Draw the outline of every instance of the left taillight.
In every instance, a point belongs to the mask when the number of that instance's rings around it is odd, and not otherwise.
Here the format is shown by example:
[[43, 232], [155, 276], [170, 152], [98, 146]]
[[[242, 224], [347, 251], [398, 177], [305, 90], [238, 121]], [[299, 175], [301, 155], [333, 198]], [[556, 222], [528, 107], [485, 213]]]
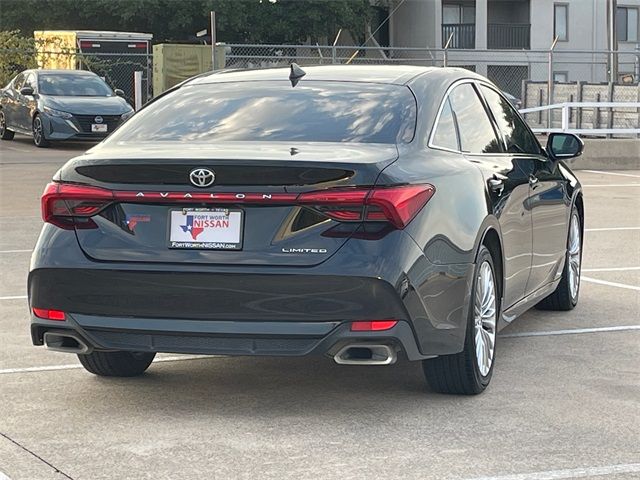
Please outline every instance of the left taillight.
[[62, 321], [66, 320], [65, 312], [59, 310], [49, 309], [34, 308], [32, 310], [34, 315], [39, 318], [50, 320]]
[[62, 228], [74, 228], [73, 218], [87, 218], [97, 214], [108, 205], [114, 201], [113, 191], [91, 186], [59, 183], [54, 182], [47, 185], [41, 198], [42, 217], [45, 222], [54, 224]]
[[332, 189], [303, 193], [297, 198], [297, 203], [311, 207], [331, 218], [340, 221], [388, 222], [399, 229], [405, 228], [409, 223], [426, 204], [435, 192], [435, 187], [429, 184], [413, 185], [386, 187], [342, 189]]

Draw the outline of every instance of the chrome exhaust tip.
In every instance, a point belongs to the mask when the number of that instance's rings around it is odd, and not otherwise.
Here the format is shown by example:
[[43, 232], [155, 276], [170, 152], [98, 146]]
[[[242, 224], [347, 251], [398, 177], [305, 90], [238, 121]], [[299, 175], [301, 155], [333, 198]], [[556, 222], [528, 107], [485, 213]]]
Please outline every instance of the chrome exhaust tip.
[[387, 345], [357, 344], [352, 344], [342, 347], [334, 356], [334, 361], [339, 364], [344, 365], [389, 365], [395, 363], [397, 359], [396, 351], [391, 347]]
[[45, 346], [50, 350], [67, 353], [84, 354], [89, 354], [93, 349], [85, 343], [85, 341], [74, 333], [58, 332], [45, 332], [43, 338]]

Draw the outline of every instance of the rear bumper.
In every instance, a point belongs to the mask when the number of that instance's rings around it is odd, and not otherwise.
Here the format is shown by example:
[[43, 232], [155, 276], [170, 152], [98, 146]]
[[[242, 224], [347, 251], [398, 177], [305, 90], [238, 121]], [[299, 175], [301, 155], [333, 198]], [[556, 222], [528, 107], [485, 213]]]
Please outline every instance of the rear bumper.
[[89, 351], [96, 350], [104, 351], [115, 350], [123, 351], [250, 356], [279, 356], [334, 355], [346, 345], [370, 344], [387, 345], [395, 351], [402, 351], [411, 361], [429, 358], [420, 352], [411, 326], [406, 321], [401, 321], [391, 329], [383, 332], [351, 332], [349, 322], [208, 322], [180, 320], [89, 316], [69, 313], [65, 322], [44, 320], [33, 317], [31, 327], [32, 340], [35, 345], [42, 345], [45, 333], [72, 333], [89, 347]]
[[[410, 333], [396, 334], [395, 330], [362, 334], [368, 342], [374, 335], [400, 346], [410, 358], [457, 353], [463, 349], [473, 264], [432, 264], [408, 234], [396, 230], [380, 241], [372, 242], [362, 239], [350, 239], [339, 251], [322, 263], [311, 267], [284, 267], [126, 262], [101, 262], [90, 259], [80, 249], [74, 233], [46, 223], [32, 257], [28, 285], [30, 307], [64, 310], [71, 319], [65, 324], [32, 318], [33, 343], [42, 344], [42, 334], [46, 328], [67, 328], [75, 330], [97, 348], [134, 350], [154, 348], [158, 351], [190, 353], [301, 355], [316, 352], [328, 353], [345, 335], [350, 338], [349, 322], [361, 320], [399, 320], [397, 328]], [[286, 348], [278, 348], [278, 342], [285, 342]], [[267, 330], [250, 330], [261, 325]], [[234, 327], [229, 333], [219, 329]]]
[[55, 268], [35, 270], [30, 277], [29, 292], [31, 304], [84, 315], [164, 319], [180, 319], [204, 322], [208, 321], [337, 322], [349, 320], [404, 319], [407, 315], [400, 297], [392, 285], [382, 279], [342, 275], [221, 273], [162, 271], [128, 271], [124, 270]]

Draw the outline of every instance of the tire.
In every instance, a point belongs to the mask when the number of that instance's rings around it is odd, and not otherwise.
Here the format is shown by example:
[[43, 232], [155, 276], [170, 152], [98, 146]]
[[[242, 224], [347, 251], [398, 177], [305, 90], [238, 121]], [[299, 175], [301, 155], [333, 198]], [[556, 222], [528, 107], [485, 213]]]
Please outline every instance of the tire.
[[[494, 263], [489, 250], [483, 245], [479, 251], [474, 273], [474, 280], [471, 293], [471, 301], [463, 351], [457, 354], [443, 355], [433, 359], [424, 360], [422, 364], [426, 380], [432, 390], [439, 393], [473, 395], [481, 393], [488, 385], [491, 379], [495, 362], [495, 351], [497, 332], [497, 322], [499, 310], [499, 297], [495, 275]], [[480, 362], [479, 357], [485, 350], [487, 354], [487, 362]], [[486, 350], [477, 347], [480, 341], [485, 346]]]
[[40, 114], [35, 114], [32, 124], [32, 128], [33, 140], [35, 145], [40, 148], [45, 148], [49, 146], [49, 142], [46, 139], [44, 133], [44, 128]]
[[143, 352], [128, 352], [124, 351], [104, 352], [95, 351], [89, 354], [82, 354], [78, 355], [79, 361], [87, 371], [99, 376], [126, 377], [138, 376], [145, 372], [155, 357], [155, 353]]
[[5, 140], [12, 140], [14, 137], [15, 133], [12, 131], [7, 129], [6, 125], [6, 121], [3, 110], [0, 110], [0, 139]]
[[564, 311], [572, 310], [578, 304], [580, 282], [582, 251], [582, 222], [578, 211], [574, 204], [572, 209], [567, 237], [567, 246], [564, 267], [561, 279], [555, 291], [536, 305], [536, 308], [541, 310]]

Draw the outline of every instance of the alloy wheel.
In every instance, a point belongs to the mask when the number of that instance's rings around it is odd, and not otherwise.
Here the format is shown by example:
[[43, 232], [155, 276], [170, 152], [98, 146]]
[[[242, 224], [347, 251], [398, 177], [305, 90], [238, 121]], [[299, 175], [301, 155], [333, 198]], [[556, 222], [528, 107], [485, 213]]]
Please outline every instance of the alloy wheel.
[[34, 142], [36, 145], [40, 145], [41, 141], [42, 143], [43, 130], [41, 118], [37, 117], [34, 119], [33, 126], [33, 132]]
[[4, 113], [0, 111], [0, 136], [4, 136], [5, 131], [6, 127], [6, 123]]
[[581, 258], [581, 239], [580, 222], [577, 214], [575, 212], [572, 216], [569, 233], [568, 251], [569, 261], [569, 266], [568, 275], [571, 298], [574, 302], [577, 296], [580, 282]]
[[488, 261], [484, 261], [480, 266], [476, 282], [474, 308], [474, 326], [475, 342], [476, 362], [481, 375], [486, 377], [490, 371], [493, 362], [495, 349], [497, 314], [495, 281], [492, 266]]

